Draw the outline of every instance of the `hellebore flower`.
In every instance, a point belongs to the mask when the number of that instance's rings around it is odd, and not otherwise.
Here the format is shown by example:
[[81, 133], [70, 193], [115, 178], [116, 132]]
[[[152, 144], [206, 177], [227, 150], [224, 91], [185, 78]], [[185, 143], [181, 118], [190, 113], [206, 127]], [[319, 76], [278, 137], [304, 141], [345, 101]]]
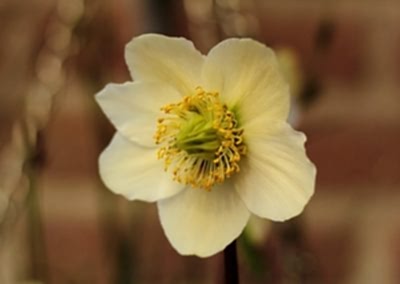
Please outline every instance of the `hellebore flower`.
[[316, 169], [306, 156], [304, 145], [306, 139], [303, 134], [292, 129], [286, 122], [289, 110], [289, 89], [287, 83], [283, 80], [273, 51], [262, 44], [250, 39], [228, 39], [218, 44], [205, 56], [195, 49], [191, 42], [183, 38], [176, 38], [153, 34], [146, 34], [133, 39], [126, 47], [126, 61], [134, 81], [121, 84], [110, 84], [97, 94], [96, 98], [102, 109], [117, 130], [110, 144], [101, 155], [99, 161], [100, 176], [109, 189], [131, 200], [138, 200], [157, 203], [161, 224], [170, 243], [182, 255], [210, 256], [220, 251], [241, 234], [251, 214], [277, 221], [282, 221], [300, 214], [314, 191]]

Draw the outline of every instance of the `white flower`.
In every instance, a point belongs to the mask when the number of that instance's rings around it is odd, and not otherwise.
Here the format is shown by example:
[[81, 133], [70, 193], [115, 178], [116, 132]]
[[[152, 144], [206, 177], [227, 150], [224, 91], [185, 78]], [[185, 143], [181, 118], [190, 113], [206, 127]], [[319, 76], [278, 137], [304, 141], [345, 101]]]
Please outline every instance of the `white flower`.
[[131, 74], [135, 81], [122, 84], [110, 84], [97, 94], [96, 99], [117, 130], [113, 140], [100, 156], [99, 165], [101, 178], [111, 190], [131, 200], [156, 201], [162, 226], [169, 241], [180, 254], [206, 257], [221, 251], [241, 233], [251, 214], [277, 221], [282, 221], [299, 214], [313, 193], [316, 169], [306, 156], [304, 147], [305, 137], [302, 133], [294, 131], [286, 122], [289, 109], [289, 90], [280, 73], [273, 50], [251, 39], [228, 39], [217, 45], [205, 56], [196, 50], [191, 42], [183, 38], [174, 38], [147, 33], [134, 39], [126, 47], [126, 60]]

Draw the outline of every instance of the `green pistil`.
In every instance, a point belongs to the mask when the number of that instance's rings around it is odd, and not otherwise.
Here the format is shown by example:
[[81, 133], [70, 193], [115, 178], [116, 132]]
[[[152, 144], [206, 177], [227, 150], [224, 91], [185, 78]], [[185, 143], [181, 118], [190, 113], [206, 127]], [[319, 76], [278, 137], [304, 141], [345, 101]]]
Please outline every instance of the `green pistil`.
[[204, 116], [195, 112], [190, 112], [190, 114], [186, 121], [182, 124], [179, 133], [176, 138], [176, 147], [187, 152], [189, 154], [199, 154], [203, 155], [208, 158], [212, 158], [214, 154], [220, 145], [220, 140], [218, 136], [217, 130], [213, 126], [213, 121], [205, 118]]
[[214, 92], [206, 92], [199, 86], [194, 94], [183, 98], [181, 102], [165, 105], [161, 109], [167, 116], [157, 119], [157, 130], [154, 136], [156, 144], [161, 146], [157, 154], [159, 159], [164, 159], [166, 172], [171, 166], [174, 180], [191, 186], [195, 188], [202, 188], [208, 191], [216, 184], [220, 184], [240, 170], [238, 163], [247, 150], [243, 142], [243, 131], [237, 122], [236, 109], [230, 109], [220, 101], [218, 93]]

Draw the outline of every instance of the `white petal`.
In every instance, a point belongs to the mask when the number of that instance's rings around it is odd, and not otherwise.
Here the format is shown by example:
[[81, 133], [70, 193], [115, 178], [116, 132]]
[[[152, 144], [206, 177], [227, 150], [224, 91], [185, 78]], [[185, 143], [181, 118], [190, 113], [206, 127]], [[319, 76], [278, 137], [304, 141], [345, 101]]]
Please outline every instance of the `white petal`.
[[128, 82], [123, 84], [109, 84], [101, 91], [96, 95], [96, 99], [102, 109], [117, 129], [121, 133], [128, 138], [144, 146], [153, 147], [155, 146], [153, 137], [156, 130], [157, 120], [161, 113], [160, 108], [169, 103], [179, 102], [181, 98], [177, 92], [167, 86], [158, 83]]
[[304, 143], [306, 139], [303, 133], [294, 131], [289, 125], [283, 124], [276, 128], [274, 133], [260, 131], [258, 135], [254, 135], [248, 138], [246, 142], [248, 147], [248, 153], [245, 159], [241, 163], [241, 172], [235, 176], [235, 187], [243, 200], [251, 212], [261, 217], [277, 221], [282, 221], [295, 216], [302, 212], [304, 207], [312, 195], [314, 191], [316, 171], [315, 166], [310, 162], [305, 153]]
[[230, 183], [214, 187], [210, 192], [200, 189], [187, 188], [180, 193], [170, 198], [159, 201], [158, 206], [161, 223], [167, 237], [174, 248], [182, 255], [196, 255], [202, 257], [208, 257], [221, 251], [230, 243], [239, 236], [247, 222], [250, 214], [242, 201]]
[[273, 120], [286, 120], [289, 109], [289, 90], [288, 85], [283, 79], [274, 52], [262, 44], [250, 39], [230, 39], [222, 42], [213, 48], [209, 53], [204, 64], [202, 74], [205, 90], [220, 92], [221, 97], [230, 109], [234, 109], [242, 125], [244, 125], [262, 114], [268, 114], [262, 117]]
[[109, 146], [104, 150], [99, 159], [99, 170], [101, 178], [107, 187], [115, 193], [120, 194], [131, 200], [139, 200], [151, 202], [172, 196], [183, 189], [183, 185], [173, 181], [171, 175], [163, 171], [163, 161], [157, 159], [156, 150], [142, 147], [130, 141], [122, 135], [116, 133]]
[[188, 95], [193, 93], [198, 84], [203, 61], [203, 56], [200, 52], [196, 50], [192, 42], [182, 38], [170, 37], [154, 34], [147, 34], [135, 38], [126, 46], [125, 55], [128, 66], [132, 76], [135, 80], [148, 81], [159, 81], [168, 84], [179, 91], [183, 95]]

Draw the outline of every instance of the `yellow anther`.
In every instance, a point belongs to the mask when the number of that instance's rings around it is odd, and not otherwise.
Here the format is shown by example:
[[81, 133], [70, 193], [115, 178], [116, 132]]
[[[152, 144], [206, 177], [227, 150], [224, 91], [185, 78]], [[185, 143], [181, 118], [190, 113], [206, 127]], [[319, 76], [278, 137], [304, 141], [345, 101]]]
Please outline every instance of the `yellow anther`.
[[240, 171], [239, 163], [246, 150], [243, 139], [243, 130], [237, 127], [238, 123], [233, 112], [229, 110], [227, 106], [221, 102], [217, 92], [206, 92], [200, 87], [196, 87], [194, 95], [185, 96], [180, 103], [164, 105], [161, 109], [168, 116], [157, 119], [157, 129], [154, 137], [155, 143], [162, 146], [157, 153], [157, 159], [164, 159], [165, 171], [172, 167], [172, 178], [176, 181], [196, 188], [200, 188], [210, 191], [215, 184], [222, 183], [233, 174]]

